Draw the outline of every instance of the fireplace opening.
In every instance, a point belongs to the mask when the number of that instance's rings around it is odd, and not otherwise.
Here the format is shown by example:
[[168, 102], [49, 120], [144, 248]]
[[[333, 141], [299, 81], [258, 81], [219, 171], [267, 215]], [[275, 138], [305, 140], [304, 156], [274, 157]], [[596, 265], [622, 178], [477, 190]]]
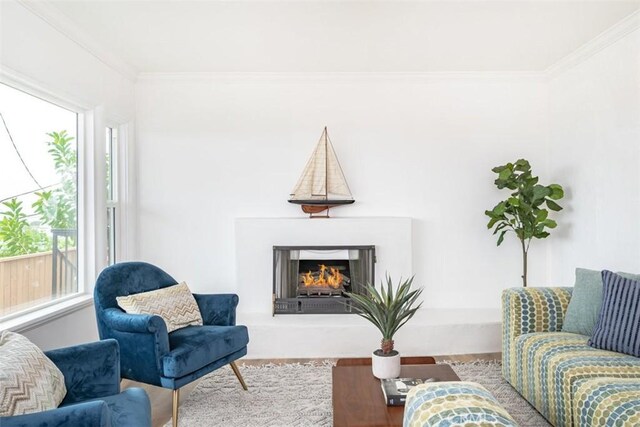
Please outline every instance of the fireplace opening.
[[374, 282], [375, 246], [273, 246], [273, 263], [273, 314], [291, 314], [352, 313], [351, 299], [344, 293], [365, 293], [365, 284]]

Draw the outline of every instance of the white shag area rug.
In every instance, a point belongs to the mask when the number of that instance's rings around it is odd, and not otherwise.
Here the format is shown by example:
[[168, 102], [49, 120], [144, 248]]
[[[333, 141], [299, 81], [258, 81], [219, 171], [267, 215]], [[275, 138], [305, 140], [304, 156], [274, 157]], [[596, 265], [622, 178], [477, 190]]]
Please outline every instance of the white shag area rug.
[[[231, 368], [222, 368], [203, 378], [196, 387], [179, 406], [179, 427], [212, 427], [216, 426], [237, 427], [332, 427], [331, 373], [332, 361], [319, 363], [246, 366], [239, 367], [249, 388], [247, 392], [243, 391]], [[501, 366], [499, 362], [480, 362], [466, 363], [448, 362], [462, 380], [478, 382], [489, 390], [522, 427], [547, 427], [551, 425], [507, 383], [501, 377]]]

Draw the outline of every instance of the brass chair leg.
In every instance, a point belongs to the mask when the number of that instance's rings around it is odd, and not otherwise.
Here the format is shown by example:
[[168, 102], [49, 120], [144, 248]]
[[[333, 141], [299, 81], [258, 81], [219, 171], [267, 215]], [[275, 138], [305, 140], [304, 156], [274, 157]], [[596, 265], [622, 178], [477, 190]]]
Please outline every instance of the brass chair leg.
[[243, 389], [247, 392], [248, 388], [235, 362], [230, 362], [230, 365], [237, 378], [241, 384]]
[[178, 427], [178, 417], [179, 395], [179, 389], [174, 389], [172, 395], [172, 426], [174, 427]]

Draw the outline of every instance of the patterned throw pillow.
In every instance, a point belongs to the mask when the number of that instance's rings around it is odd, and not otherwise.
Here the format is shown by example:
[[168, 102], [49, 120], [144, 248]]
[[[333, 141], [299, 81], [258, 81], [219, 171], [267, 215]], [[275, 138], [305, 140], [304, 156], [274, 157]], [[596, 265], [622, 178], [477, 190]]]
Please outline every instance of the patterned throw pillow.
[[592, 336], [589, 341], [589, 345], [596, 348], [618, 352], [640, 357], [640, 282], [629, 279], [609, 271], [605, 270], [602, 274], [604, 285], [604, 298], [599, 318]]
[[63, 374], [51, 360], [35, 345], [23, 336], [9, 331], [5, 331], [0, 334], [0, 416], [10, 416], [27, 414], [49, 410], [57, 408], [64, 398], [67, 392]]
[[183, 328], [190, 325], [202, 325], [203, 321], [199, 308], [185, 281], [179, 284], [152, 291], [124, 296], [116, 298], [118, 304], [125, 312], [133, 314], [147, 314], [160, 316], [165, 322], [169, 333], [175, 330]]

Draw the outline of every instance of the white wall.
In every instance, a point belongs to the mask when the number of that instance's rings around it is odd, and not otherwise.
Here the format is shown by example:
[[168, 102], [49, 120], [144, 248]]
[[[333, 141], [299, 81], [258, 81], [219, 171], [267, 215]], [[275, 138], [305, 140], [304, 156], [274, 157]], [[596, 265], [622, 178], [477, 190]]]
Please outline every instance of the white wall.
[[74, 103], [89, 108], [101, 106], [105, 109], [107, 117], [114, 116], [125, 121], [132, 120], [135, 114], [134, 93], [134, 83], [81, 46], [79, 42], [73, 41], [17, 1], [13, 0], [3, 0], [0, 4], [0, 70], [16, 74], [62, 98], [67, 98]]
[[[99, 112], [100, 117], [93, 116], [97, 123], [132, 121], [135, 114], [134, 83], [87, 51], [77, 42], [70, 39], [20, 3], [12, 0], [2, 0], [0, 4], [0, 81], [13, 85], [19, 85], [21, 89], [43, 96], [52, 96], [85, 109]], [[49, 323], [26, 330], [20, 330], [37, 344], [47, 349], [91, 341], [98, 339], [93, 307], [89, 306], [57, 319]], [[82, 285], [92, 289], [93, 283], [82, 283]]]
[[550, 278], [556, 283], [573, 284], [574, 268], [579, 267], [640, 272], [640, 134], [640, 30], [636, 30], [569, 70], [562, 73], [550, 82], [550, 169], [552, 178], [565, 185], [568, 194], [562, 228], [550, 246], [549, 257]]
[[[326, 125], [357, 203], [331, 211], [335, 216], [401, 216], [413, 218], [413, 264], [417, 282], [425, 286], [426, 307], [498, 307], [500, 289], [520, 285], [520, 254], [514, 238], [498, 249], [486, 226], [484, 212], [504, 196], [494, 188], [491, 167], [525, 156], [544, 179], [546, 175], [547, 109], [547, 83], [526, 77], [422, 76], [359, 74], [355, 75], [211, 76], [167, 76], [142, 78], [136, 86], [139, 169], [139, 257], [162, 266], [179, 280], [186, 280], [197, 291], [235, 291], [234, 224], [235, 217], [303, 217], [299, 208], [285, 201]], [[546, 284], [545, 244], [532, 244], [531, 283]], [[392, 271], [396, 277], [408, 272]]]

